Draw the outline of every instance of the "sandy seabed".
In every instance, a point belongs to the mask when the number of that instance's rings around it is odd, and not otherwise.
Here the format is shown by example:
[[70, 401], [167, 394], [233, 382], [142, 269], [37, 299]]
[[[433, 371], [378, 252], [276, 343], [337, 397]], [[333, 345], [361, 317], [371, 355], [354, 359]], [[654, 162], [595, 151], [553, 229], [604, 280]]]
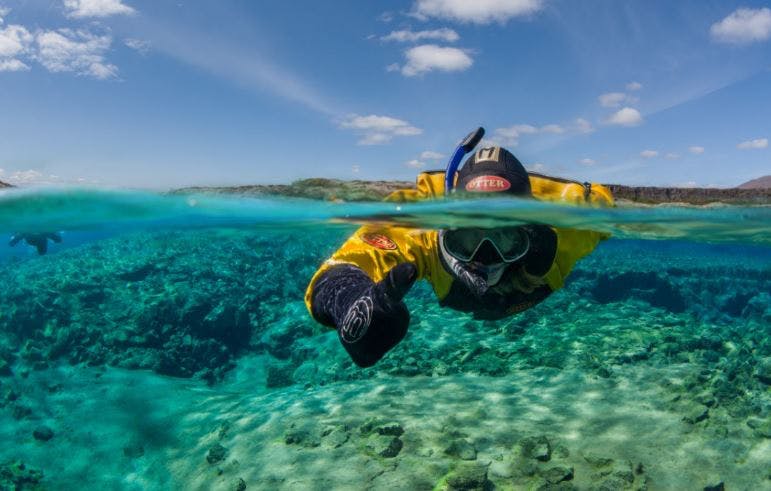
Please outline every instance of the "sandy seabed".
[[[686, 364], [655, 368], [641, 364], [619, 368], [607, 379], [578, 369], [530, 369], [499, 378], [466, 374], [436, 377], [380, 377], [305, 389], [295, 386], [267, 392], [259, 357], [244, 361], [229, 381], [211, 388], [201, 382], [164, 377], [148, 372], [116, 369], [64, 367], [38, 371], [17, 382], [35, 417], [15, 421], [9, 411], [0, 412], [0, 461], [19, 459], [44, 473], [43, 489], [353, 489], [601, 489], [698, 490], [724, 483], [725, 490], [771, 489], [771, 442], [745, 425], [732, 424], [730, 417], [715, 410], [694, 414], [679, 403], [678, 387], [693, 367]], [[53, 429], [54, 436], [45, 442], [32, 435], [41, 424]]]

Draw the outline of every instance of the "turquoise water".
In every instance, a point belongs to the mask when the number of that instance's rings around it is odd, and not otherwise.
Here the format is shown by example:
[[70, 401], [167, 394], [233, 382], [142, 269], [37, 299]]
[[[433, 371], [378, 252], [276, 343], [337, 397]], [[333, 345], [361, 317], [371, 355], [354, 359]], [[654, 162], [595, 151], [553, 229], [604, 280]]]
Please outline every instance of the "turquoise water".
[[[0, 245], [0, 464], [0, 488], [13, 484], [46, 489], [326, 489], [702, 489], [724, 483], [725, 489], [769, 489], [771, 478], [771, 207], [623, 207], [601, 210], [512, 201], [425, 203], [412, 205], [331, 203], [296, 200], [178, 196], [128, 192], [51, 190], [0, 193], [0, 235], [58, 231], [63, 239], [42, 256], [27, 244]], [[405, 299], [412, 317], [407, 338], [374, 367], [364, 370], [351, 364], [334, 333], [311, 320], [301, 300], [313, 271], [362, 223], [373, 222], [428, 228], [534, 222], [608, 232], [613, 236], [578, 264], [564, 288], [533, 309], [500, 321], [483, 321], [439, 307], [428, 284], [417, 284]]]

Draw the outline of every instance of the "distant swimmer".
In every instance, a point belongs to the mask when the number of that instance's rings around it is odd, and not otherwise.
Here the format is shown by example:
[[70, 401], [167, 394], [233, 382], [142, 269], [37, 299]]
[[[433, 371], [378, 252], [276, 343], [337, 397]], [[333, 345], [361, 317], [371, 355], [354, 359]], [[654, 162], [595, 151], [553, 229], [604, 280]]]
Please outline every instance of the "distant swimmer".
[[35, 247], [39, 255], [43, 255], [47, 253], [48, 249], [48, 239], [56, 243], [61, 243], [62, 239], [61, 235], [55, 232], [49, 233], [18, 233], [13, 236], [9, 242], [9, 246], [13, 247], [23, 240], [28, 244]]
[[[429, 281], [441, 306], [472, 313], [476, 319], [497, 320], [519, 313], [536, 305], [560, 288], [577, 261], [591, 252], [608, 235], [599, 232], [552, 227], [543, 223], [495, 228], [468, 227], [440, 230], [418, 230], [394, 226], [366, 225], [358, 229], [319, 269], [312, 278], [305, 294], [305, 304], [314, 320], [337, 330], [340, 341], [355, 363], [362, 367], [372, 366], [405, 337], [411, 317], [403, 299], [418, 278]], [[386, 201], [407, 202], [444, 198], [514, 197], [593, 206], [614, 206], [610, 190], [599, 184], [566, 180], [527, 172], [517, 158], [506, 149], [495, 146], [479, 149], [457, 170], [463, 156], [474, 149], [485, 131], [480, 127], [458, 146], [445, 171], [423, 172], [417, 178], [417, 188], [397, 191], [387, 197]]]

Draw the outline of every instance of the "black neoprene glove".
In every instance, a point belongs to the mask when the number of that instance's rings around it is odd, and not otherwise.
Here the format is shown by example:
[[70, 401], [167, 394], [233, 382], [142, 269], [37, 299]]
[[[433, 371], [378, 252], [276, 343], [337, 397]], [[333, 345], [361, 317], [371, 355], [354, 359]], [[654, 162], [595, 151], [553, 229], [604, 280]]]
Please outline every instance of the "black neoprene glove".
[[402, 300], [417, 278], [417, 268], [412, 263], [403, 263], [392, 268], [381, 282], [375, 283], [360, 269], [352, 265], [341, 265], [330, 269], [317, 280], [313, 290], [312, 309], [314, 318], [324, 324], [336, 327], [340, 341], [355, 363], [361, 367], [368, 367], [373, 365], [405, 337], [410, 318], [408, 309]]

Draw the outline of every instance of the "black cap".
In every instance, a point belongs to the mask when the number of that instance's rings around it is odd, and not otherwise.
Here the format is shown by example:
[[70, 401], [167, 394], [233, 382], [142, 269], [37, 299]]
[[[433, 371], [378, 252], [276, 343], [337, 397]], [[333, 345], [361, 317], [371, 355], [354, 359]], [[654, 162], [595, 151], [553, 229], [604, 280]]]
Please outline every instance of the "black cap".
[[519, 160], [509, 151], [501, 147], [494, 146], [479, 149], [467, 159], [458, 173], [456, 189], [461, 192], [486, 193], [503, 193], [521, 196], [531, 196], [532, 192], [527, 172]]

